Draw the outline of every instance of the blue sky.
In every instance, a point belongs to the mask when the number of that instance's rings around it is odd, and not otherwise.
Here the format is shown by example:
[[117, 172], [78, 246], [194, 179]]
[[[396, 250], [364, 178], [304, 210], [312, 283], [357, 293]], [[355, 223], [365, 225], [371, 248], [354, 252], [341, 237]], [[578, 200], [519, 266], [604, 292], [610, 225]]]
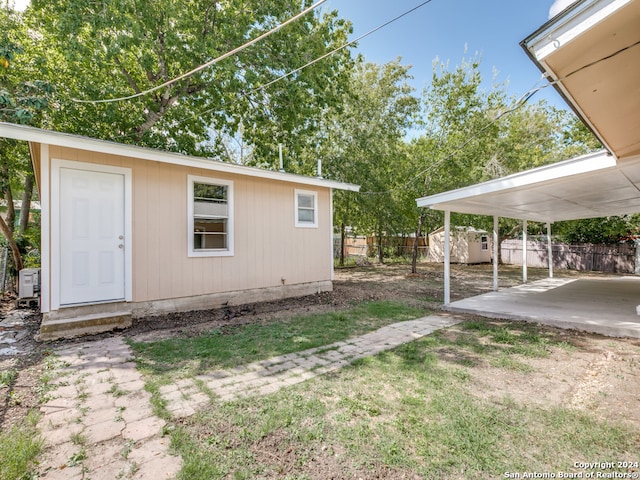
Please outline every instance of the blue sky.
[[[360, 41], [358, 50], [369, 62], [384, 63], [402, 56], [402, 63], [412, 65], [413, 84], [419, 93], [430, 81], [432, 74], [432, 63], [436, 57], [449, 64], [451, 69], [460, 64], [463, 58], [472, 59], [477, 52], [480, 56], [482, 77], [488, 88], [496, 70], [498, 82], [508, 82], [508, 95], [519, 97], [533, 86], [542, 75], [518, 43], [532, 33], [548, 20], [549, 10], [554, 0], [433, 0], [417, 10]], [[352, 21], [354, 31], [351, 40], [420, 4], [425, 0], [327, 0], [322, 9], [338, 9], [342, 17]], [[553, 88], [549, 87], [536, 94], [531, 101], [542, 99], [559, 108], [568, 108]]]

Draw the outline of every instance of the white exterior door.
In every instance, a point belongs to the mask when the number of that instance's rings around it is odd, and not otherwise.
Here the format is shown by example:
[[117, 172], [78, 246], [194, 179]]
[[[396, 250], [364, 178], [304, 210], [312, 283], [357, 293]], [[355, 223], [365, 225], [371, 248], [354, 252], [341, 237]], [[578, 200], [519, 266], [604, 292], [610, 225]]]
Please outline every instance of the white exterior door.
[[60, 280], [60, 305], [68, 305], [125, 300], [125, 174], [61, 167], [59, 171], [60, 182], [59, 186]]

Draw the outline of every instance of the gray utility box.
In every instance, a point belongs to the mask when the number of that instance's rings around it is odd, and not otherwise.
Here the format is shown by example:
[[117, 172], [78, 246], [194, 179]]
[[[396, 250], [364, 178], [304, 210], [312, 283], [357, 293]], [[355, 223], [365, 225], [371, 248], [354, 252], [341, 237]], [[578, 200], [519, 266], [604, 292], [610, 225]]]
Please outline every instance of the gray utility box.
[[29, 307], [38, 305], [40, 289], [40, 268], [26, 268], [19, 271], [18, 299], [17, 304], [19, 306], [29, 306]]

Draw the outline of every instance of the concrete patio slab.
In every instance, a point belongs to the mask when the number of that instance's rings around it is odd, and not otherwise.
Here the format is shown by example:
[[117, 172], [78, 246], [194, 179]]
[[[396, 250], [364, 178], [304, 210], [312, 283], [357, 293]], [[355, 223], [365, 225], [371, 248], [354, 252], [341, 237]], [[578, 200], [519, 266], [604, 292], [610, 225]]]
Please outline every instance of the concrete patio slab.
[[486, 317], [529, 321], [564, 328], [573, 329], [617, 337], [627, 337], [640, 338], [640, 317], [635, 309], [640, 303], [640, 278], [631, 276], [599, 278], [561, 279], [546, 279], [453, 302], [445, 309], [452, 312], [477, 314]]

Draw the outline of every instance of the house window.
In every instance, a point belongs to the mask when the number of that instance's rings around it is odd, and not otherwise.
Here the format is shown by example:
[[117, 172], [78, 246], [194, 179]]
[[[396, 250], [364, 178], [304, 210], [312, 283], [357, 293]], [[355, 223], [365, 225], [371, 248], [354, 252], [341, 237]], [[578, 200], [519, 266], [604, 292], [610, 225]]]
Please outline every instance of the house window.
[[481, 235], [481, 250], [484, 251], [488, 250], [488, 236], [483, 235], [482, 237]]
[[317, 192], [300, 190], [295, 189], [295, 226], [300, 227], [317, 228], [318, 224], [318, 219]]
[[203, 177], [189, 176], [188, 181], [189, 196], [188, 203], [188, 212], [189, 256], [233, 256], [233, 182], [230, 181]]

